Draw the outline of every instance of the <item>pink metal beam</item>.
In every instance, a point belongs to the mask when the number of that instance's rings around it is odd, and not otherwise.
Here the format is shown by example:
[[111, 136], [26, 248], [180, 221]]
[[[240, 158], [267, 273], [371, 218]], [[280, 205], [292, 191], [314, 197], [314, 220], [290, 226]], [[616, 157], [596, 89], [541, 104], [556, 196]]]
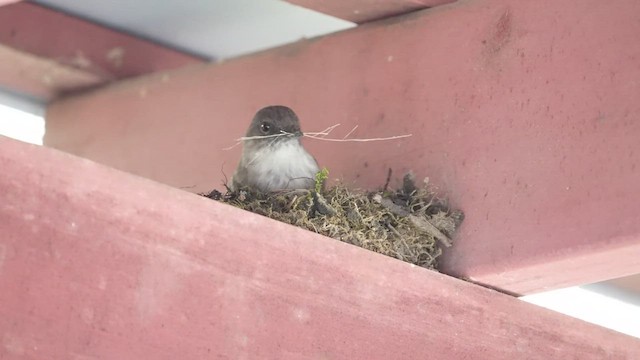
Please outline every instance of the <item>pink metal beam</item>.
[[639, 340], [528, 304], [506, 295], [420, 268], [278, 222], [46, 148], [29, 145], [0, 137], [0, 229], [0, 330], [2, 337], [0, 356], [4, 359], [203, 359], [207, 358], [254, 359], [418, 359], [422, 358], [465, 359], [474, 358], [499, 359], [629, 359], [640, 358]]
[[636, 41], [640, 28], [640, 2], [633, 0], [618, 1], [615, 6], [599, 1], [535, 1], [480, 0], [462, 2], [367, 26], [220, 64], [155, 75], [54, 104], [48, 109], [46, 144], [190, 191], [203, 191], [221, 184], [225, 173], [230, 176], [239, 156], [239, 147], [225, 152], [244, 131], [254, 111], [267, 104], [288, 104], [300, 114], [304, 131], [319, 131], [333, 124], [342, 124], [335, 134], [338, 139], [358, 124], [354, 137], [367, 138], [413, 133], [413, 137], [394, 141], [362, 143], [331, 143], [307, 140], [306, 145], [333, 176], [366, 188], [381, 187], [390, 167], [399, 176], [411, 168], [419, 178], [425, 176], [467, 214], [454, 247], [444, 258], [444, 271], [513, 293], [524, 294], [560, 287], [590, 283], [640, 272], [640, 191], [640, 101], [640, 81], [640, 42]]
[[61, 73], [71, 72], [82, 78], [91, 78], [90, 85], [95, 85], [118, 79], [199, 63], [202, 59], [173, 50], [54, 11], [28, 2], [24, 2], [0, 8], [0, 45], [3, 49], [0, 64], [0, 85], [46, 98], [52, 98], [62, 92], [81, 89], [88, 85], [81, 81], [77, 82], [69, 81], [59, 86], [57, 80], [62, 77]]
[[353, 0], [331, 0], [327, 1], [323, 0], [287, 0], [288, 2], [320, 12], [336, 17], [358, 23], [363, 23], [398, 15], [418, 10], [450, 3], [457, 0]]

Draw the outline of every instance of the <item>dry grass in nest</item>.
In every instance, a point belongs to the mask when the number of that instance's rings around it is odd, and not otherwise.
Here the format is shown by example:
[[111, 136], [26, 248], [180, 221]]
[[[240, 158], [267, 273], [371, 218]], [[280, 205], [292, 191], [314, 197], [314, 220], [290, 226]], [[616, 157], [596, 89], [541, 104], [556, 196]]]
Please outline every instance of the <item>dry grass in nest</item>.
[[367, 192], [350, 190], [340, 184], [324, 191], [300, 190], [266, 193], [261, 193], [245, 190], [223, 194], [215, 190], [208, 194], [203, 195], [216, 200], [342, 241], [426, 268], [436, 269], [438, 257], [442, 254], [442, 247], [451, 246], [451, 238], [463, 219], [463, 213], [458, 210], [452, 210], [430, 190], [426, 182], [420, 187], [416, 187], [412, 177], [408, 174], [404, 179], [402, 188], [392, 191]]

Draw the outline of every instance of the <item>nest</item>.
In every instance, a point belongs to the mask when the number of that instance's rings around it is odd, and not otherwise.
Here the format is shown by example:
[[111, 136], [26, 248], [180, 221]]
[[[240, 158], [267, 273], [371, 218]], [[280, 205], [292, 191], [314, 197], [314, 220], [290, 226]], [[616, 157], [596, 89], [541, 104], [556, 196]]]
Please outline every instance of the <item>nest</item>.
[[408, 174], [404, 178], [402, 187], [392, 191], [385, 190], [370, 192], [351, 190], [339, 184], [326, 190], [320, 184], [324, 179], [317, 179], [316, 190], [297, 190], [268, 193], [259, 193], [248, 189], [223, 193], [216, 190], [202, 195], [264, 216], [309, 230], [326, 236], [429, 269], [436, 269], [438, 257], [442, 254], [442, 248], [451, 246], [451, 238], [464, 217], [462, 211], [450, 209], [446, 202], [438, 198], [425, 181], [421, 187], [417, 187], [412, 176]]

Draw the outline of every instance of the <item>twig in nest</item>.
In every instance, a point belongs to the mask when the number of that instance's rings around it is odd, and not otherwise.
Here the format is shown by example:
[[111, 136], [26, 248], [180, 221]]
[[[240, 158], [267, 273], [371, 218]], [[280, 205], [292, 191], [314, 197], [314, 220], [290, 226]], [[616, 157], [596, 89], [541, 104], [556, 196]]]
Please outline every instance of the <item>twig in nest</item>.
[[380, 194], [377, 194], [373, 196], [372, 200], [380, 204], [396, 215], [409, 218], [412, 224], [441, 242], [444, 246], [449, 247], [452, 245], [451, 240], [425, 218], [413, 215], [405, 208], [394, 203], [391, 199], [385, 198]]
[[413, 215], [409, 215], [409, 218], [414, 225], [422, 230], [427, 233], [428, 233], [438, 240], [446, 247], [451, 247], [452, 244], [450, 239], [445, 235], [425, 218]]
[[224, 171], [224, 161], [221, 166], [221, 172], [224, 178], [224, 181], [223, 186], [229, 191], [230, 189], [228, 185], [228, 179], [226, 173]]
[[386, 225], [401, 241], [402, 242], [404, 243], [405, 248], [409, 249], [406, 243], [402, 238], [402, 235], [389, 223], [386, 224]]
[[314, 191], [312, 193], [313, 201], [313, 205], [310, 209], [311, 214], [316, 212], [322, 215], [333, 216], [337, 213], [335, 209], [330, 205], [322, 195]]
[[389, 184], [391, 179], [392, 173], [392, 168], [389, 168], [388, 171], [386, 180], [382, 191], [383, 193], [387, 191], [388, 187]]
[[391, 199], [384, 197], [379, 193], [372, 197], [372, 200], [380, 204], [386, 208], [392, 213], [402, 217], [406, 217], [410, 215], [409, 211], [403, 207], [394, 203]]

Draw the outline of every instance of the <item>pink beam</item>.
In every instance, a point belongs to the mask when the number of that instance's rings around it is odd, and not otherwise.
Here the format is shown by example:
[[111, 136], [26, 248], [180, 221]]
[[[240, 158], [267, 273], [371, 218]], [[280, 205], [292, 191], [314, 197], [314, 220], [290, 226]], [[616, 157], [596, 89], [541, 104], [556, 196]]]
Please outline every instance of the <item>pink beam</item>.
[[640, 340], [527, 304], [518, 299], [278, 222], [46, 148], [29, 145], [0, 137], [0, 164], [5, 175], [0, 177], [0, 229], [0, 328], [3, 338], [0, 350], [3, 359], [172, 359], [239, 358], [298, 359], [414, 359], [435, 357], [455, 360], [481, 357], [489, 359], [627, 359], [640, 358]]
[[18, 2], [19, 1], [21, 0], [0, 0], [0, 6], [2, 6]]
[[[63, 92], [82, 89], [86, 85], [81, 82], [72, 86], [67, 85], [58, 87], [56, 83], [46, 79], [41, 73], [48, 70], [49, 77], [58, 76], [62, 68], [92, 79], [91, 85], [101, 84], [110, 81], [202, 62], [202, 59], [173, 50], [54, 11], [28, 2], [24, 2], [0, 8], [0, 45], [5, 49], [2, 53], [0, 69], [0, 85], [47, 98], [52, 98]], [[33, 66], [33, 62], [48, 63], [48, 66]], [[36, 88], [46, 89], [44, 93]]]
[[240, 148], [224, 151], [243, 133], [255, 110], [267, 104], [281, 103], [291, 106], [300, 114], [304, 131], [318, 131], [337, 123], [342, 124], [335, 136], [339, 138], [357, 125], [356, 138], [414, 134], [409, 138], [395, 141], [364, 143], [330, 143], [307, 140], [306, 145], [333, 176], [366, 188], [381, 187], [390, 167], [399, 176], [411, 168], [419, 178], [425, 176], [467, 214], [455, 245], [441, 264], [447, 273], [521, 295], [553, 288], [590, 283], [640, 272], [640, 191], [640, 121], [639, 82], [631, 80], [640, 78], [639, 1], [618, 1], [615, 7], [600, 1], [529, 1], [486, 0], [461, 2], [418, 13], [223, 63], [147, 77], [53, 104], [48, 110], [46, 144], [190, 191], [204, 191], [220, 185], [237, 163]]
[[63, 65], [56, 61], [35, 56], [0, 44], [0, 86], [45, 100], [50, 100], [65, 93], [80, 89], [86, 89], [101, 85], [111, 79], [69, 66]]
[[359, 24], [402, 14], [418, 10], [450, 3], [457, 0], [393, 0], [389, 1], [385, 0], [352, 0], [338, 1], [332, 0], [328, 1], [322, 0], [287, 0], [288, 2], [320, 12]]

